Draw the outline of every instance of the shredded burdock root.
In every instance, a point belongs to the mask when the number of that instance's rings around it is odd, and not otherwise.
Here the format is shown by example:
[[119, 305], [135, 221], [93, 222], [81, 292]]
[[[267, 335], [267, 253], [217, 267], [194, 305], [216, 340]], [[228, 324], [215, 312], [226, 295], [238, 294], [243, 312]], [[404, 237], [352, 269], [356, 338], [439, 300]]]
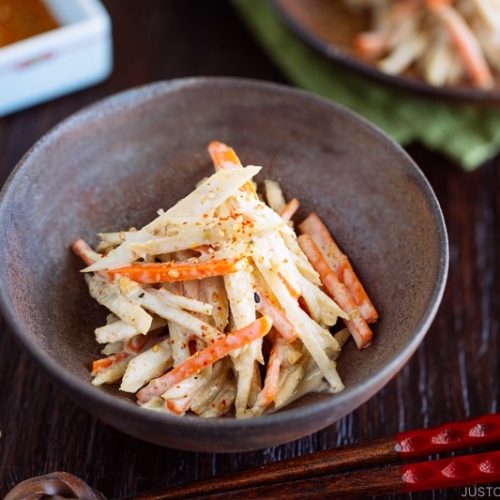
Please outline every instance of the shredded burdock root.
[[372, 332], [368, 324], [377, 321], [378, 314], [348, 261], [317, 214], [313, 213], [298, 225], [299, 235], [294, 230], [292, 219], [300, 203], [294, 198], [287, 202], [277, 181], [264, 181], [265, 192], [259, 197], [253, 178], [262, 168], [254, 166], [243, 167], [232, 148], [214, 141], [208, 147], [216, 172], [201, 182], [191, 193], [141, 229], [101, 234], [95, 251], [81, 238], [72, 247], [88, 266], [83, 270], [92, 297], [110, 311], [106, 324], [95, 330], [96, 341], [103, 345], [103, 357], [93, 362], [91, 373], [93, 385], [120, 382], [120, 390], [136, 394], [138, 403], [144, 408], [181, 415], [190, 412], [203, 417], [216, 417], [232, 412], [239, 418], [259, 416], [279, 409], [307, 393], [318, 391], [340, 392], [344, 387], [336, 367], [336, 360], [347, 338], [351, 336], [361, 350], [372, 342]]

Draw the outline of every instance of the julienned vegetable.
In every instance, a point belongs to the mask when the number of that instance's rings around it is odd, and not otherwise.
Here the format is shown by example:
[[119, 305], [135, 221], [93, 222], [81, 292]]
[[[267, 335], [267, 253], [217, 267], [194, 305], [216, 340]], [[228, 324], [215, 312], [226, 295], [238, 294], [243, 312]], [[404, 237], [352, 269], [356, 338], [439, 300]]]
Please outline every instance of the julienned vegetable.
[[[110, 310], [106, 324], [95, 330], [96, 341], [104, 345], [102, 358], [94, 361], [91, 371], [93, 385], [121, 382], [119, 389], [136, 394], [141, 407], [182, 415], [190, 411], [204, 417], [213, 417], [232, 412], [239, 418], [258, 416], [278, 409], [307, 393], [317, 391], [340, 392], [344, 386], [336, 368], [336, 360], [350, 333], [361, 350], [372, 342], [372, 332], [369, 325], [377, 320], [378, 314], [350, 264], [319, 217], [313, 213], [299, 224], [299, 236], [294, 232], [292, 220], [300, 204], [296, 198], [286, 201], [278, 182], [269, 180], [264, 181], [266, 204], [258, 195], [253, 178], [262, 168], [253, 166], [243, 167], [234, 151], [224, 143], [212, 142], [208, 149], [214, 163], [215, 173], [203, 181], [188, 195], [141, 229], [100, 234], [100, 241], [95, 250], [80, 238], [74, 242], [73, 249], [88, 266], [83, 270], [92, 298]], [[347, 327], [338, 326], [339, 318]]]
[[455, 85], [461, 82], [468, 82], [475, 87], [489, 89], [495, 85], [495, 79], [500, 73], [500, 1], [494, 0], [343, 0], [355, 12], [368, 12], [371, 23], [369, 30], [358, 34], [353, 42], [356, 49], [362, 57], [374, 61], [381, 71], [391, 74], [399, 74], [411, 67], [430, 84], [436, 86]]

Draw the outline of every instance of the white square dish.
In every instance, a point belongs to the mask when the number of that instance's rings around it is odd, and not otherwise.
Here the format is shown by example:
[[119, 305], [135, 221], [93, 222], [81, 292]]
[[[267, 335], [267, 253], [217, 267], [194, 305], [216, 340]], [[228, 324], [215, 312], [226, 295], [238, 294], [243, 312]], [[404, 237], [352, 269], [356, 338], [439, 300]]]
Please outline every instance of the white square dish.
[[52, 30], [0, 48], [0, 117], [25, 108], [95, 84], [108, 77], [112, 69], [112, 51], [111, 22], [107, 12], [99, 0], [42, 0], [60, 26]]

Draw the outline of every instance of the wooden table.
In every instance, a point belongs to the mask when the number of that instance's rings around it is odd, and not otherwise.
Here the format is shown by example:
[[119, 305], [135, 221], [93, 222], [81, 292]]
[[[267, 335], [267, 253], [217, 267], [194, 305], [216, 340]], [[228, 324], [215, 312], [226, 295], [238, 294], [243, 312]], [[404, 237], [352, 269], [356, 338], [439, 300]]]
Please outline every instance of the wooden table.
[[[416, 144], [407, 149], [427, 176], [441, 204], [449, 231], [451, 263], [448, 283], [442, 304], [425, 340], [411, 360], [382, 391], [357, 410], [325, 430], [292, 443], [251, 453], [227, 454], [194, 453], [163, 448], [132, 438], [97, 421], [79, 408], [41, 375], [28, 356], [18, 348], [4, 321], [0, 322], [0, 491], [2, 497], [19, 482], [34, 476], [62, 470], [76, 475], [111, 499], [156, 488], [188, 482], [316, 451], [417, 428], [498, 411], [500, 392], [499, 328], [500, 324], [500, 156], [471, 173], [466, 173], [446, 159]], [[21, 157], [35, 141], [62, 119], [86, 105], [121, 90], [158, 80], [198, 75], [237, 76], [289, 83], [253, 39], [229, 3], [224, 0], [104, 0], [113, 22], [115, 67], [110, 79], [98, 85], [0, 119], [0, 185], [4, 182]], [[457, 498], [463, 490], [435, 491], [433, 498]], [[413, 498], [431, 498], [429, 493], [421, 493]]]

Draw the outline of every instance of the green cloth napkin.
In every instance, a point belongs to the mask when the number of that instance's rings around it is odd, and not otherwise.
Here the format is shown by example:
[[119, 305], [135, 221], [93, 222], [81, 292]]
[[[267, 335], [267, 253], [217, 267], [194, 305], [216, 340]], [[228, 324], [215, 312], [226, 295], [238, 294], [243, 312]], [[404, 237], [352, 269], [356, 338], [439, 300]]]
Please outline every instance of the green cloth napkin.
[[480, 108], [472, 104], [446, 103], [376, 83], [334, 63], [304, 42], [285, 25], [267, 0], [232, 0], [234, 5], [249, 28], [270, 56], [294, 85], [328, 98], [363, 116], [379, 127], [403, 146], [418, 141], [430, 149], [444, 154], [467, 170], [473, 170], [500, 152], [500, 106], [495, 109]]

